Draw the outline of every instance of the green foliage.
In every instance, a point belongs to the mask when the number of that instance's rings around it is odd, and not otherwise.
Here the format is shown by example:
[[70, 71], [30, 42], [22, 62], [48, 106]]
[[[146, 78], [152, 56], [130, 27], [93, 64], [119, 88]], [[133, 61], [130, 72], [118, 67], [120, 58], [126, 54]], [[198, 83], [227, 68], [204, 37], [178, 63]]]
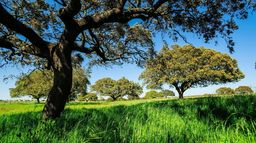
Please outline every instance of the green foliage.
[[77, 99], [80, 101], [94, 101], [98, 100], [97, 94], [93, 93], [88, 93], [85, 95], [79, 95]]
[[169, 96], [175, 96], [175, 93], [173, 91], [169, 90], [161, 90], [161, 92], [160, 92], [165, 98]]
[[145, 96], [143, 97], [146, 99], [160, 98], [161, 98], [165, 97], [163, 93], [162, 92], [158, 92], [153, 90], [152, 91], [146, 92]]
[[211, 49], [202, 48], [196, 48], [190, 45], [183, 46], [183, 47], [176, 45], [172, 46], [172, 49], [169, 49], [166, 44], [158, 54], [155, 59], [153, 59], [147, 62], [146, 67], [142, 74], [140, 75], [140, 79], [143, 79], [148, 88], [161, 88], [165, 84], [175, 87], [179, 94], [180, 98], [183, 98], [183, 94], [187, 89], [195, 87], [208, 86], [208, 85], [224, 83], [230, 82], [234, 82], [244, 78], [243, 73], [238, 69], [236, 60], [231, 58], [229, 55], [218, 52]]
[[[16, 97], [27, 96], [29, 95], [36, 99], [47, 96], [52, 86], [53, 82], [53, 74], [51, 71], [47, 70], [35, 70], [28, 74], [23, 75], [19, 77], [15, 84], [15, 88], [10, 88], [10, 93], [11, 97]], [[74, 72], [72, 87], [71, 94], [69, 98], [69, 100], [73, 100], [77, 97], [75, 96], [82, 94], [86, 94], [87, 86], [89, 83], [88, 76], [89, 76], [87, 72], [81, 68], [76, 67], [78, 68], [74, 68], [73, 72]]]
[[252, 94], [255, 92], [248, 86], [240, 86], [235, 89], [235, 94]]
[[25, 96], [29, 95], [36, 99], [39, 103], [39, 99], [43, 97], [47, 96], [48, 93], [53, 82], [52, 78], [52, 74], [50, 71], [44, 70], [46, 71], [36, 70], [26, 75], [22, 75], [16, 82], [15, 84], [15, 88], [11, 88], [10, 91], [10, 96], [12, 97], [16, 97]]
[[[131, 143], [148, 143], [153, 141], [158, 143], [179, 142], [183, 143], [220, 142], [225, 142], [254, 143], [256, 140], [256, 113], [254, 112], [256, 100], [256, 96], [235, 96], [231, 97], [222, 97], [202, 98], [182, 100], [166, 100], [162, 101], [146, 100], [121, 101], [113, 102], [68, 103], [66, 107], [70, 108], [57, 120], [43, 120], [39, 110], [43, 108], [42, 103], [35, 106], [41, 108], [33, 112], [35, 104], [27, 103], [4, 103], [0, 102], [0, 142], [8, 143], [31, 142], [75, 143], [84, 142], [99, 142], [120, 143], [124, 142]], [[7, 110], [16, 110], [20, 106], [19, 110], [28, 110], [31, 112], [18, 112], [10, 114], [1, 114]]]
[[88, 77], [89, 79], [89, 72], [79, 67], [77, 67], [73, 69], [73, 77], [72, 84], [71, 95], [69, 96], [69, 100], [74, 100], [78, 97], [77, 96], [81, 95], [85, 95], [87, 91], [87, 85], [90, 84]]
[[131, 81], [123, 77], [124, 78], [122, 78], [118, 80], [117, 81], [110, 78], [103, 78], [97, 81], [96, 82], [95, 84], [91, 86], [92, 91], [95, 91], [102, 96], [108, 96], [112, 98], [114, 100], [118, 100], [116, 99], [121, 98], [127, 95], [129, 99], [129, 97], [138, 98], [139, 96], [142, 92], [142, 87], [138, 84]]
[[232, 95], [236, 92], [231, 88], [227, 87], [222, 87], [216, 90], [216, 94], [223, 95]]

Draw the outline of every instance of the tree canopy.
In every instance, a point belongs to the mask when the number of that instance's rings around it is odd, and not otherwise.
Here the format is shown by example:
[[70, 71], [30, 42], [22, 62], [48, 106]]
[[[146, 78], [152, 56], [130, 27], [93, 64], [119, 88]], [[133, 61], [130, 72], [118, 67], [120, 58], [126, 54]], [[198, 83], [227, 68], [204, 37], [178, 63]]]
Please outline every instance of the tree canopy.
[[153, 90], [151, 91], [146, 92], [144, 98], [147, 99], [161, 98], [165, 97], [163, 96], [165, 95], [161, 92], [158, 92]]
[[196, 48], [190, 45], [183, 46], [173, 45], [171, 50], [166, 44], [158, 54], [155, 59], [150, 60], [147, 62], [145, 70], [141, 74], [140, 78], [143, 79], [148, 88], [161, 88], [165, 84], [169, 85], [175, 88], [179, 94], [179, 98], [183, 98], [183, 94], [187, 89], [200, 86], [206, 86], [210, 85], [230, 82], [234, 82], [244, 78], [243, 73], [238, 69], [236, 60], [231, 58], [229, 55], [214, 51], [214, 50], [201, 47], [202, 48]]
[[255, 92], [248, 86], [240, 86], [235, 89], [235, 94], [251, 94]]
[[16, 83], [15, 84], [15, 88], [11, 88], [10, 91], [10, 96], [12, 97], [16, 97], [27, 96], [29, 95], [36, 99], [39, 104], [39, 102], [40, 98], [45, 97], [46, 97], [49, 92], [50, 88], [51, 87], [53, 83], [52, 76], [51, 72], [47, 71], [36, 70], [28, 74], [23, 75], [17, 79]]
[[255, 2], [246, 0], [227, 0], [223, 1], [217, 0], [181, 0], [177, 1], [169, 0], [138, 0], [134, 1], [128, 0], [95, 0], [91, 1], [71, 0], [55, 0], [51, 1], [47, 0], [1, 0], [0, 5], [0, 65], [13, 64], [17, 64], [39, 66], [47, 68], [51, 68], [54, 72], [54, 81], [53, 86], [49, 93], [43, 112], [45, 117], [55, 118], [60, 116], [60, 113], [64, 110], [65, 104], [71, 92], [72, 82], [72, 57], [75, 56], [82, 60], [85, 59], [92, 64], [118, 63], [129, 62], [143, 65], [147, 59], [153, 57], [154, 53], [152, 38], [157, 32], [167, 33], [175, 40], [179, 37], [186, 41], [184, 34], [188, 32], [193, 33], [202, 38], [207, 42], [217, 37], [221, 37], [226, 41], [228, 46], [232, 52], [234, 44], [232, 38], [232, 33], [239, 28], [236, 23], [236, 19], [246, 19], [249, 11], [255, 8]]
[[97, 81], [96, 82], [95, 84], [91, 86], [91, 90], [94, 91], [95, 91], [102, 96], [108, 96], [112, 98], [114, 100], [118, 100], [116, 99], [121, 98], [127, 95], [129, 97], [138, 98], [139, 96], [142, 92], [142, 87], [138, 84], [127, 79], [123, 77], [124, 78], [122, 78], [118, 80], [117, 81], [110, 78], [103, 78]]
[[216, 91], [216, 94], [221, 95], [232, 95], [236, 92], [231, 88], [227, 87], [220, 87], [222, 88], [218, 88]]
[[[36, 70], [26, 74], [25, 74], [18, 78], [15, 84], [15, 87], [10, 89], [10, 93], [11, 97], [16, 97], [27, 96], [29, 95], [36, 99], [39, 103], [39, 99], [47, 96], [53, 83], [53, 75], [51, 71], [47, 70]], [[74, 100], [78, 96], [84, 94], [86, 94], [87, 86], [89, 83], [88, 76], [89, 76], [87, 72], [81, 68], [75, 68], [73, 72], [74, 72], [72, 87], [72, 93], [70, 97], [69, 98], [70, 100]]]
[[86, 93], [88, 94], [80, 95], [78, 96], [78, 100], [81, 101], [94, 101], [98, 100], [97, 94], [95, 93]]

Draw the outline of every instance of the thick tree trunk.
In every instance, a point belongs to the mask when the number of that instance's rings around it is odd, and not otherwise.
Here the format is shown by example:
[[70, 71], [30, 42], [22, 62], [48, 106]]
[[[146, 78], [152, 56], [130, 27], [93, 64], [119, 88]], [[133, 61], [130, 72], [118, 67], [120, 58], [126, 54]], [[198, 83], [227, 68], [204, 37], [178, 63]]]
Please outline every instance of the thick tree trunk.
[[179, 94], [179, 99], [183, 99], [184, 98], [183, 93], [185, 92], [178, 92]]
[[69, 48], [67, 43], [67, 45], [59, 44], [59, 45], [55, 47], [52, 51], [52, 56], [51, 62], [54, 73], [54, 81], [53, 86], [49, 93], [46, 103], [44, 107], [43, 112], [45, 118], [55, 118], [59, 117], [64, 108], [70, 94], [71, 89], [72, 85], [72, 70], [71, 57], [71, 53], [70, 46]]
[[185, 91], [186, 90], [182, 90], [183, 88], [178, 87], [180, 86], [175, 85], [174, 86], [177, 91], [179, 95], [179, 99], [183, 99], [184, 98], [183, 95]]

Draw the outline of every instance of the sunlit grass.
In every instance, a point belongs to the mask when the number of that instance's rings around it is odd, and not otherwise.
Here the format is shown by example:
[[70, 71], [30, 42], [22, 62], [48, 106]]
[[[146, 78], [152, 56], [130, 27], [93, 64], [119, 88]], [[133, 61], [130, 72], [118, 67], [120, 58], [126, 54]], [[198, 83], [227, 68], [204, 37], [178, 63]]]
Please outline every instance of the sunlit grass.
[[3, 115], [4, 110], [1, 110], [0, 121], [0, 142], [8, 143], [9, 142], [54, 142], [59, 143], [102, 142], [110, 142], [108, 143], [123, 142], [143, 143], [154, 142], [158, 143], [167, 142], [239, 142], [243, 143], [252, 142], [256, 142], [256, 96], [232, 96], [220, 97], [196, 98], [180, 100], [175, 99], [171, 100], [140, 100], [128, 101], [106, 102], [69, 103], [61, 118], [54, 120], [42, 120], [41, 110], [44, 104], [22, 103], [14, 103], [10, 105], [6, 103], [0, 103], [0, 108], [21, 108], [10, 110]]

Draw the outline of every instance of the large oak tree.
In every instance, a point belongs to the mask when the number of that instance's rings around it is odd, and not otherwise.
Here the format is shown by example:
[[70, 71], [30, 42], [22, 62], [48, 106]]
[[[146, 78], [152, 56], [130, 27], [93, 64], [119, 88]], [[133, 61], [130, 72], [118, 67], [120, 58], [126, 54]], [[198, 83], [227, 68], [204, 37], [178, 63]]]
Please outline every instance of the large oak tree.
[[231, 58], [229, 55], [218, 52], [211, 49], [202, 48], [196, 48], [190, 45], [182, 46], [175, 45], [170, 49], [166, 44], [154, 59], [147, 61], [146, 68], [141, 75], [140, 78], [143, 79], [148, 88], [160, 88], [166, 84], [176, 89], [179, 95], [179, 98], [183, 98], [183, 95], [186, 90], [190, 88], [203, 86], [202, 87], [214, 84], [218, 84], [230, 82], [234, 82], [244, 78], [243, 73], [238, 68], [236, 60]]
[[15, 64], [19, 63], [23, 64], [38, 65], [38, 64], [53, 70], [54, 74], [54, 82], [48, 96], [47, 101], [43, 110], [45, 117], [53, 118], [58, 117], [63, 110], [66, 102], [70, 94], [72, 79], [72, 55], [78, 55], [89, 61], [93, 64], [111, 63], [134, 62], [141, 65], [153, 52], [152, 34], [158, 32], [168, 32], [172, 38], [182, 37], [185, 40], [182, 32], [192, 32], [208, 41], [218, 36], [223, 37], [227, 42], [231, 51], [234, 44], [231, 38], [231, 34], [238, 28], [235, 22], [236, 19], [246, 19], [248, 10], [254, 5], [253, 1], [241, 0], [181, 0], [177, 1], [171, 0], [93, 0], [89, 1], [71, 0], [1, 0], [0, 5], [0, 46], [1, 64]]

